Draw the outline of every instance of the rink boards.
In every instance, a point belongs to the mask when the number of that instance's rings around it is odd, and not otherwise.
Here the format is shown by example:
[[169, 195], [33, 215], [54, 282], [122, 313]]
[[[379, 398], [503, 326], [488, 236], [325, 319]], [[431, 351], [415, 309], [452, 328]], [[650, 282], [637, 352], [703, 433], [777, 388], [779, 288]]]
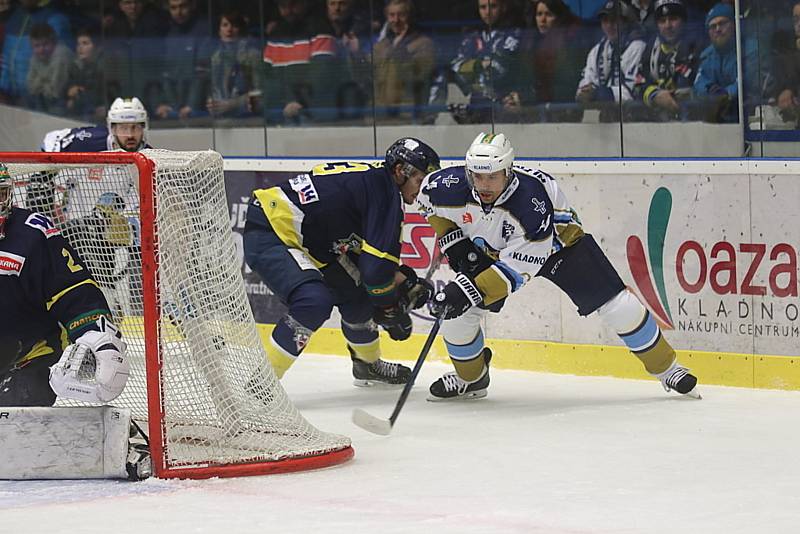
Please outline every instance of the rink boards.
[[[697, 371], [706, 383], [784, 389], [800, 389], [800, 301], [798, 297], [797, 260], [800, 235], [798, 160], [546, 160], [518, 160], [518, 165], [542, 169], [555, 177], [580, 215], [585, 230], [595, 236], [628, 286], [638, 294], [661, 323], [665, 335], [681, 354], [681, 360]], [[547, 281], [538, 278], [510, 298], [502, 313], [489, 316], [485, 332], [497, 355], [494, 361], [501, 367], [579, 374], [642, 378], [646, 376], [638, 364], [596, 317], [579, 318], [572, 303]], [[225, 164], [232, 229], [241, 232], [249, 190], [264, 187], [309, 169], [322, 160], [228, 159]], [[433, 242], [432, 231], [412, 208], [406, 214], [402, 260], [423, 275], [431, 264]], [[246, 284], [257, 321], [269, 325], [282, 314], [282, 307], [243, 262]], [[312, 340], [309, 351], [344, 355], [344, 345], [335, 316]], [[417, 333], [413, 342], [383, 344], [386, 357], [414, 359], [425, 337]], [[453, 273], [443, 265], [432, 276], [442, 286]], [[418, 333], [426, 331], [431, 322], [427, 316], [416, 317]], [[443, 346], [437, 342], [432, 357], [446, 358]]]

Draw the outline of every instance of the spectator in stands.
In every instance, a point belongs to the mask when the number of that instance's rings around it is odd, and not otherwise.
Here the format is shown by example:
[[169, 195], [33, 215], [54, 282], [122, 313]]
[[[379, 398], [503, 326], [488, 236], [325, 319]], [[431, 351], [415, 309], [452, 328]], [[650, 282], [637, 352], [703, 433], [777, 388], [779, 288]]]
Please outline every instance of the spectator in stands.
[[426, 102], [435, 66], [435, 47], [433, 41], [418, 30], [415, 24], [413, 0], [389, 0], [385, 8], [387, 30], [384, 37], [377, 42], [374, 48], [375, 100], [378, 116], [408, 118], [420, 118], [422, 114], [421, 106]]
[[682, 0], [657, 0], [654, 6], [654, 14], [659, 33], [650, 40], [642, 56], [636, 80], [636, 95], [653, 113], [646, 114], [648, 119], [673, 120], [681, 115], [683, 103], [685, 111], [687, 102], [692, 95], [692, 90], [698, 69], [700, 57], [700, 45], [686, 31], [688, 12]]
[[160, 102], [156, 109], [156, 116], [161, 119], [177, 117], [183, 119], [203, 113], [206, 101], [205, 94], [208, 79], [210, 54], [209, 47], [208, 22], [196, 16], [196, 0], [168, 0], [168, 5], [170, 18], [168, 31], [164, 43], [164, 60], [162, 69], [161, 84], [162, 92]]
[[108, 101], [105, 91], [105, 59], [104, 52], [97, 42], [96, 35], [90, 28], [82, 28], [76, 34], [76, 57], [70, 66], [66, 87], [66, 113], [86, 121], [99, 121], [106, 116], [106, 105]]
[[109, 85], [109, 91], [115, 94], [137, 94], [147, 109], [152, 109], [158, 97], [160, 62], [162, 54], [162, 39], [168, 29], [168, 22], [165, 13], [150, 3], [145, 4], [143, 0], [118, 0], [117, 9], [107, 20], [104, 43], [107, 55], [107, 77]]
[[[734, 8], [728, 4], [718, 3], [709, 12], [706, 17], [706, 26], [711, 43], [702, 53], [699, 72], [694, 84], [695, 93], [706, 101], [706, 120], [710, 122], [738, 122], [738, 76], [734, 16]], [[745, 40], [743, 61], [745, 66], [756, 61], [756, 48], [753, 41]], [[755, 83], [756, 90], [750, 92], [751, 96], [757, 92], [758, 80], [749, 80]]]
[[789, 32], [778, 32], [775, 36], [775, 44], [774, 71], [776, 75], [776, 81], [774, 93], [775, 102], [784, 121], [800, 124], [800, 2], [795, 2], [792, 8], [792, 20], [793, 30]]
[[335, 96], [335, 85], [330, 82], [339, 75], [335, 71], [336, 42], [328, 23], [323, 18], [311, 15], [309, 0], [277, 0], [279, 17], [268, 37], [263, 53], [263, 59], [265, 63], [263, 87], [265, 117], [268, 122], [300, 124], [312, 120], [326, 120], [335, 116], [334, 100]]
[[631, 5], [636, 11], [638, 15], [638, 22], [643, 30], [644, 36], [649, 37], [656, 33], [656, 24], [654, 12], [654, 7], [657, 0], [630, 0]]
[[14, 102], [22, 97], [26, 91], [29, 67], [33, 53], [28, 35], [31, 28], [37, 24], [46, 23], [53, 29], [59, 42], [71, 42], [72, 36], [68, 19], [64, 14], [54, 8], [48, 6], [39, 0], [21, 0], [20, 4], [13, 12], [8, 21], [3, 46], [3, 54], [0, 63], [0, 91], [7, 101]]
[[[507, 111], [514, 111], [530, 105], [549, 103], [574, 103], [574, 91], [580, 78], [580, 71], [588, 46], [584, 48], [580, 23], [562, 0], [533, 0], [528, 3], [530, 15], [526, 18], [533, 26], [526, 35], [523, 55], [525, 62], [525, 72], [528, 80], [525, 84], [525, 90], [522, 94], [512, 91], [504, 100], [504, 106]], [[577, 117], [574, 109], [571, 115], [568, 109], [559, 109], [557, 120], [569, 120]]]
[[520, 79], [522, 29], [512, 26], [509, 16], [509, 0], [477, 0], [478, 11], [483, 25], [478, 31], [469, 33], [462, 41], [457, 56], [450, 65], [456, 83], [464, 94], [469, 96], [468, 106], [454, 109], [455, 119], [460, 122], [489, 122], [497, 111], [501, 111], [504, 105], [508, 105], [509, 99], [517, 99], [523, 88]]
[[52, 27], [45, 23], [37, 23], [31, 27], [29, 37], [33, 53], [30, 63], [27, 78], [27, 91], [25, 98], [27, 107], [39, 111], [56, 114], [64, 113], [64, 98], [69, 71], [74, 58], [72, 51], [66, 46], [58, 41], [57, 35]]
[[624, 0], [608, 0], [601, 10], [599, 15], [604, 36], [589, 52], [576, 95], [576, 100], [585, 105], [595, 103], [624, 102], [632, 100], [636, 74], [646, 44], [641, 38], [638, 22], [638, 13]]
[[369, 13], [356, 9], [356, 0], [326, 0], [326, 16], [331, 28], [332, 34], [337, 41], [336, 60], [338, 64], [337, 70], [339, 74], [336, 95], [336, 104], [340, 118], [354, 118], [362, 116], [371, 87], [365, 87], [371, 78], [370, 47], [370, 20]]
[[215, 116], [242, 116], [252, 112], [252, 99], [257, 93], [258, 70], [260, 66], [261, 56], [259, 49], [246, 35], [246, 21], [239, 11], [232, 10], [222, 13], [219, 24], [219, 42], [210, 59], [211, 71], [211, 89], [207, 104], [208, 111]]

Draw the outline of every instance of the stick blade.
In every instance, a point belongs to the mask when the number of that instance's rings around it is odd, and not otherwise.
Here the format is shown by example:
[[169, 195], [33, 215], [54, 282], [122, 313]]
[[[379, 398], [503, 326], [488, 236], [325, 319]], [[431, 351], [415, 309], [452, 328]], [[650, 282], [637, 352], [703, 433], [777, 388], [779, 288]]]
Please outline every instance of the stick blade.
[[361, 409], [355, 409], [352, 414], [352, 420], [355, 425], [369, 432], [380, 435], [390, 435], [393, 426], [389, 420], [378, 418]]

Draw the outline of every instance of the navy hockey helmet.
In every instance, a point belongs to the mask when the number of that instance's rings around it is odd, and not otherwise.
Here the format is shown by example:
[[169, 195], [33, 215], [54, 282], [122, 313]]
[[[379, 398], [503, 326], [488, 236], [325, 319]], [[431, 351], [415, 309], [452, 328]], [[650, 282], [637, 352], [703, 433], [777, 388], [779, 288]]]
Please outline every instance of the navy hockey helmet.
[[11, 212], [13, 191], [13, 180], [6, 165], [0, 162], [0, 239], [5, 238], [5, 225]]
[[396, 164], [401, 163], [405, 165], [400, 169], [407, 178], [409, 169], [404, 166], [408, 165], [421, 171], [426, 174], [436, 171], [440, 168], [440, 159], [437, 153], [428, 145], [422, 141], [415, 138], [407, 137], [399, 139], [392, 144], [387, 150], [385, 158], [385, 167], [389, 170], [393, 169]]

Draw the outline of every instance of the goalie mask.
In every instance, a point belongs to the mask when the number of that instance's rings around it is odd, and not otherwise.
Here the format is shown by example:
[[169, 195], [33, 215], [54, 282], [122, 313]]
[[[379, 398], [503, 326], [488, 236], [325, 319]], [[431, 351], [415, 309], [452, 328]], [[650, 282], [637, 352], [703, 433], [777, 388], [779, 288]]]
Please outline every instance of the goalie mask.
[[414, 168], [421, 171], [426, 175], [439, 169], [440, 167], [440, 159], [438, 155], [430, 146], [418, 139], [409, 137], [399, 139], [392, 144], [387, 150], [385, 160], [385, 167], [390, 172], [399, 162], [401, 165], [401, 175], [407, 180]]
[[[136, 151], [145, 146], [149, 124], [147, 112], [140, 100], [135, 97], [128, 99], [118, 98], [112, 103], [107, 115], [107, 128], [114, 138], [115, 145], [127, 151]], [[141, 128], [141, 137], [138, 136], [138, 128]], [[137, 141], [126, 140], [126, 138]]]
[[13, 180], [5, 164], [0, 163], [0, 239], [5, 238], [5, 228], [6, 222], [10, 216], [12, 207], [13, 187]]
[[514, 160], [514, 151], [509, 141], [504, 134], [491, 134], [481, 133], [474, 139], [465, 156], [465, 168], [467, 179], [471, 187], [475, 190], [475, 174], [490, 175], [502, 171], [505, 178], [504, 184], [501, 191], [497, 192], [497, 197], [506, 190], [514, 177], [512, 168]]

